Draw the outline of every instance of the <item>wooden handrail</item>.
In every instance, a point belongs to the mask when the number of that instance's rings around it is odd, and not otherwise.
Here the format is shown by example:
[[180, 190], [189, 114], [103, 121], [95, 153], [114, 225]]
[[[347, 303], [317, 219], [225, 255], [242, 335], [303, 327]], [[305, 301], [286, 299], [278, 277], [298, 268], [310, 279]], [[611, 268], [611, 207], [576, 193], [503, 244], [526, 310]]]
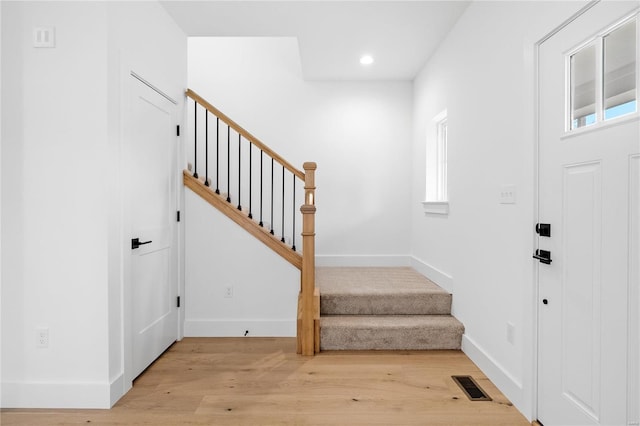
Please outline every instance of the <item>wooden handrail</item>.
[[300, 179], [304, 181], [305, 177], [304, 173], [293, 166], [283, 158], [238, 124], [212, 105], [199, 95], [190, 89], [187, 89], [186, 96], [194, 100], [213, 114], [226, 124], [267, 154]]

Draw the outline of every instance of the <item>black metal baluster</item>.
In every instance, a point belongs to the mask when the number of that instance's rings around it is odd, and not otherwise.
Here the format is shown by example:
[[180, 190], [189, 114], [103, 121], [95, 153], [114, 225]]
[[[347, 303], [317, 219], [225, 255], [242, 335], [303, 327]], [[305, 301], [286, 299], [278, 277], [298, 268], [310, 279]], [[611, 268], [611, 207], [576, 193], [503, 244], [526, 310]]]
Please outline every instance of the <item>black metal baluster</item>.
[[238, 203], [237, 208], [238, 210], [242, 210], [241, 203], [241, 136], [242, 135], [238, 134], [238, 160], [239, 158], [238, 165]]
[[231, 203], [230, 192], [230, 128], [228, 125], [227, 137], [227, 189], [227, 197], [226, 201]]
[[198, 104], [197, 101], [194, 101], [194, 170], [193, 177], [197, 179], [198, 178], [197, 169], [197, 129], [198, 131], [197, 124], [197, 108]]
[[249, 142], [249, 211], [248, 216], [251, 220], [253, 218], [252, 215], [252, 146], [251, 141], [247, 141]]
[[260, 219], [259, 226], [263, 227], [263, 151], [261, 148], [260, 155]]
[[216, 191], [215, 189], [216, 194], [220, 194], [219, 185], [219, 119], [220, 118], [216, 117]]
[[282, 229], [282, 235], [281, 242], [285, 243], [285, 190], [285, 168], [283, 164], [282, 169]]
[[274, 160], [272, 156], [271, 161], [271, 223], [271, 228], [270, 232], [273, 236], [274, 234], [273, 216], [274, 206]]
[[293, 187], [292, 218], [293, 222], [292, 231], [292, 247], [293, 251], [296, 251], [295, 242], [295, 227], [296, 207], [295, 198], [296, 194], [295, 189], [296, 178], [295, 174], [292, 174], [293, 183]]
[[209, 186], [208, 169], [208, 133], [209, 135], [208, 128], [208, 117], [209, 113], [207, 109], [205, 109], [205, 186]]

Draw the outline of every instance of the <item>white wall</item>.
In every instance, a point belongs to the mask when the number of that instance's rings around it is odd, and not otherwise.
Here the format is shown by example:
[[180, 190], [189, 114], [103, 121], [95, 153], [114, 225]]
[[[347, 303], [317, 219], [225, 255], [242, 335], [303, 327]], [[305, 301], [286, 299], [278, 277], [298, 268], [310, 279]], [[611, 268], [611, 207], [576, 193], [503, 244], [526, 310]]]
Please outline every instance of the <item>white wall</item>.
[[[186, 289], [185, 298], [185, 336], [204, 337], [222, 337], [243, 336], [248, 329], [248, 336], [296, 336], [297, 297], [300, 290], [300, 271], [282, 259], [277, 254], [188, 189], [185, 194], [186, 259], [185, 270]], [[232, 297], [225, 297], [226, 286], [232, 286]]]
[[406, 206], [409, 199], [410, 163], [411, 84], [407, 82], [308, 82], [302, 81], [297, 42], [292, 38], [191, 38], [189, 42], [189, 86], [290, 161], [301, 170], [303, 161], [317, 161], [317, 208], [317, 254], [322, 255], [408, 255], [409, 229]]
[[[158, 3], [112, 4], [105, 2], [2, 2], [2, 15], [2, 245], [12, 250], [2, 250], [2, 407], [108, 407], [128, 388], [122, 377], [125, 350], [121, 274], [121, 242], [113, 232], [121, 231], [118, 147], [120, 64], [115, 62], [116, 52], [139, 56], [138, 62], [165, 68], [161, 74], [167, 79], [182, 74], [181, 86], [186, 80], [186, 37], [182, 36], [182, 51], [172, 43], [163, 51], [147, 48], [144, 32], [167, 38], [177, 32]], [[56, 26], [56, 47], [51, 49], [32, 48], [32, 27], [43, 25]], [[50, 332], [49, 348], [36, 348], [36, 327], [48, 327]], [[167, 52], [178, 53], [178, 72], [171, 72], [174, 59], [165, 56]], [[154, 62], [148, 58], [166, 58]]]
[[[302, 79], [297, 41], [293, 38], [190, 38], [189, 43], [189, 86], [301, 170], [304, 161], [317, 161], [317, 225], [316, 248], [317, 264], [387, 264], [408, 263], [410, 219], [407, 207], [410, 199], [411, 117], [411, 82], [307, 82]], [[207, 307], [191, 298], [210, 291], [219, 299], [222, 293], [207, 288], [228, 279], [212, 264], [198, 276], [209, 277], [206, 282], [188, 274], [186, 281], [187, 317], [214, 320], [248, 320], [249, 311], [244, 308], [230, 313], [220, 307], [225, 300], [217, 300]], [[212, 238], [203, 241], [195, 239], [187, 233], [187, 265], [194, 265], [194, 253], [220, 252], [220, 264], [232, 264], [232, 254], [240, 247], [238, 242]], [[264, 278], [260, 270], [253, 270], [240, 285], [250, 289], [242, 303], [248, 306], [259, 300], [266, 306], [274, 306], [280, 303], [274, 294], [263, 299], [260, 287]], [[213, 208], [186, 201], [187, 218], [213, 216]], [[298, 288], [299, 277], [284, 273], [279, 280], [285, 288]], [[295, 317], [295, 299], [289, 295], [281, 310]], [[216, 230], [222, 223], [213, 222], [207, 225]], [[294, 330], [288, 325], [285, 332], [293, 334]], [[254, 313], [256, 320], [267, 314]], [[245, 262], [261, 261], [253, 258]]]
[[[107, 115], [106, 6], [102, 4], [72, 4], [5, 2], [3, 6], [3, 88], [2, 180], [3, 214], [3, 246], [13, 248], [2, 252], [2, 364], [3, 406], [63, 406], [72, 398], [76, 406], [91, 406], [108, 397], [107, 368], [109, 351], [107, 338], [107, 204], [104, 196], [107, 146]], [[39, 25], [56, 26], [56, 49], [37, 49], [32, 47], [32, 28]], [[36, 348], [36, 327], [48, 327], [50, 332], [49, 348]]]
[[[579, 9], [585, 2], [474, 2], [469, 7], [414, 82], [412, 225], [411, 243], [415, 266], [453, 292], [453, 312], [466, 326], [463, 348], [525, 415], [532, 417], [534, 317], [533, 249], [534, 195], [533, 63], [535, 42]], [[425, 136], [434, 116], [446, 108], [448, 112], [448, 171], [450, 212], [448, 216], [425, 215], [421, 203], [425, 194]], [[516, 184], [516, 204], [499, 204], [500, 184]], [[514, 325], [514, 344], [507, 342], [507, 322]]]

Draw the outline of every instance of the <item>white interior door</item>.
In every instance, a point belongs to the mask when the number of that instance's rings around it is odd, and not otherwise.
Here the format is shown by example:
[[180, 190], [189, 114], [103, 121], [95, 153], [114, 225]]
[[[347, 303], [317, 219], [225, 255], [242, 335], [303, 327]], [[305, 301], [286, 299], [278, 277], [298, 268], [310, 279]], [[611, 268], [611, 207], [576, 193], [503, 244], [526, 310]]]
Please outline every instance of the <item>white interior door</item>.
[[539, 101], [539, 221], [550, 224], [550, 236], [538, 236], [539, 257], [551, 257], [551, 263], [539, 263], [538, 419], [545, 425], [617, 425], [638, 424], [637, 363], [638, 326], [637, 319], [638, 304], [637, 247], [638, 194], [640, 190], [637, 167], [640, 148], [640, 126], [637, 97], [638, 77], [638, 2], [599, 2], [540, 46], [539, 67], [540, 96]]
[[[133, 378], [137, 376], [178, 338], [178, 313], [177, 304], [178, 286], [175, 217], [176, 213], [177, 158], [176, 123], [176, 105], [150, 87], [131, 76], [131, 116], [126, 118], [130, 122], [129, 155], [129, 182], [131, 229], [131, 298]], [[133, 239], [138, 239], [140, 244], [137, 248]]]

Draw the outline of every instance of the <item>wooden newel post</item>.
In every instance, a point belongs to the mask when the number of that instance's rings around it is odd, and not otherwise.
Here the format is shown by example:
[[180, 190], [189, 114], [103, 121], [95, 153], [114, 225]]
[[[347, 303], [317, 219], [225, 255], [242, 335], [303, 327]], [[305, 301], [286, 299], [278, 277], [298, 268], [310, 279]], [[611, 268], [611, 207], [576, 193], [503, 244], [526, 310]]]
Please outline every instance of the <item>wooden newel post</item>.
[[305, 199], [304, 204], [301, 208], [302, 218], [302, 231], [303, 253], [301, 277], [302, 326], [301, 335], [301, 355], [310, 356], [314, 355], [314, 350], [316, 339], [316, 328], [314, 324], [315, 260], [315, 214], [316, 210], [315, 203], [315, 171], [317, 167], [316, 163], [308, 162], [303, 164], [305, 175]]

